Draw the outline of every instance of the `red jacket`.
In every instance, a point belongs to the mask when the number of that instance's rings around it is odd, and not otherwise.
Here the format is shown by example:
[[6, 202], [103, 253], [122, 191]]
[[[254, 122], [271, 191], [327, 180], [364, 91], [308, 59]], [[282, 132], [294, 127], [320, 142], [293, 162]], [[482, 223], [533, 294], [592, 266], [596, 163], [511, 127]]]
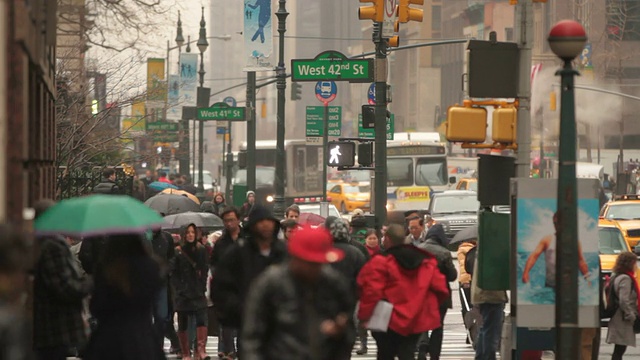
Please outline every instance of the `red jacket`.
[[438, 270], [437, 260], [430, 254], [412, 245], [404, 245], [391, 248], [385, 252], [375, 256], [363, 267], [358, 276], [357, 283], [361, 290], [360, 303], [358, 317], [362, 322], [369, 320], [378, 301], [385, 300], [393, 304], [393, 310], [389, 325], [390, 329], [399, 334], [404, 336], [421, 333], [441, 327], [439, 307], [442, 302], [450, 296], [445, 277]]
[[380, 253], [381, 249], [379, 245], [373, 248], [365, 245], [371, 259], [373, 256], [379, 253]]

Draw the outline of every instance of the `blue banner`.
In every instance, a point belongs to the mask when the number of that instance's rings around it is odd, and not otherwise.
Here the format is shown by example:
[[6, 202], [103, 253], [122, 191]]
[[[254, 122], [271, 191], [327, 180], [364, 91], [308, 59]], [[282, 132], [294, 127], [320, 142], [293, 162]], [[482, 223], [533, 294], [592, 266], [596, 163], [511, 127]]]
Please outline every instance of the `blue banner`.
[[197, 96], [197, 68], [198, 54], [192, 53], [182, 53], [180, 56], [180, 95], [181, 105], [186, 106], [196, 106]]
[[258, 71], [273, 70], [275, 66], [272, 56], [273, 48], [272, 17], [271, 4], [271, 0], [244, 0], [244, 32], [246, 64], [244, 71]]
[[168, 102], [167, 119], [172, 120], [180, 120], [182, 115], [181, 112], [181, 107], [179, 107], [180, 99], [180, 76], [173, 74], [169, 76]]

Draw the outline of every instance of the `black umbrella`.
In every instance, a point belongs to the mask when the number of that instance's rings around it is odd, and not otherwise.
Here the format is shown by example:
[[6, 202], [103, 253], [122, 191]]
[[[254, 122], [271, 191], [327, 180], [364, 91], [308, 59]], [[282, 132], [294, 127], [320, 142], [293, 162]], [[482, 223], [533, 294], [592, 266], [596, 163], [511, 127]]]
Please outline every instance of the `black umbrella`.
[[200, 206], [186, 196], [160, 193], [148, 199], [144, 204], [152, 209], [164, 215], [164, 216], [169, 215], [178, 214], [191, 211], [197, 212], [200, 211]]
[[464, 228], [457, 233], [456, 234], [451, 241], [449, 245], [451, 245], [464, 242], [470, 240], [477, 239], [478, 237], [478, 225], [476, 224], [471, 226]]
[[193, 224], [200, 228], [213, 229], [219, 229], [223, 227], [223, 222], [221, 218], [213, 214], [204, 212], [186, 212], [167, 216], [164, 219], [166, 223], [164, 227], [167, 229], [178, 229], [189, 224]]

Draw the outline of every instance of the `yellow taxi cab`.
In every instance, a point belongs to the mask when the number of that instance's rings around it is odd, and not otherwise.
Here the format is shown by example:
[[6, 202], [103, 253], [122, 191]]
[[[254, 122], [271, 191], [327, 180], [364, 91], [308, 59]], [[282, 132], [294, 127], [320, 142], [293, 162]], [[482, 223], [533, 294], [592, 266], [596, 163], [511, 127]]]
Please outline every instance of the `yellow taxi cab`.
[[477, 179], [475, 178], [462, 178], [464, 179], [460, 179], [456, 186], [456, 190], [464, 190], [477, 191]]
[[[627, 251], [633, 252], [633, 249], [624, 238], [618, 222], [601, 218], [598, 225], [599, 243], [599, 256], [603, 275], [610, 275], [612, 272], [617, 258], [620, 253]], [[640, 270], [637, 270], [636, 275], [636, 281], [640, 282]]]
[[640, 243], [640, 195], [623, 195], [614, 197], [614, 199], [603, 206], [600, 213], [600, 219], [603, 219], [616, 221], [624, 237], [631, 249]]
[[348, 213], [358, 208], [364, 211], [370, 210], [370, 193], [371, 189], [369, 183], [343, 183], [339, 184], [336, 184], [329, 188], [327, 192], [327, 196], [330, 200], [329, 201], [333, 204], [343, 213]]

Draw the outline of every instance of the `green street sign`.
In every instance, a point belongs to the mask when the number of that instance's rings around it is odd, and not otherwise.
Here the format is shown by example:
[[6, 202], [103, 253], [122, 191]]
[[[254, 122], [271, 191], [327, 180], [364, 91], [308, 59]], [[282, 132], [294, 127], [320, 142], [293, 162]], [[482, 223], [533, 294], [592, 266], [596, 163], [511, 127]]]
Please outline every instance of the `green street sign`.
[[152, 135], [152, 138], [154, 142], [166, 143], [170, 143], [179, 142], [179, 134], [177, 133], [160, 133]]
[[230, 107], [228, 104], [221, 102], [213, 104], [210, 108], [198, 108], [198, 112], [197, 117], [198, 120], [214, 120], [237, 121], [245, 121], [245, 107]]
[[176, 132], [179, 130], [179, 125], [178, 123], [170, 122], [158, 121], [156, 122], [146, 122], [145, 128], [146, 127], [147, 132], [153, 131]]
[[[375, 129], [371, 128], [363, 128], [362, 114], [358, 114], [358, 137], [363, 138], [375, 138]], [[395, 115], [391, 114], [390, 118], [386, 118], [386, 136], [387, 140], [394, 140], [394, 132]]]
[[313, 59], [291, 59], [292, 81], [296, 82], [303, 81], [347, 81], [355, 83], [362, 82], [369, 82], [373, 81], [373, 75], [374, 68], [372, 59], [349, 59], [343, 54], [337, 51], [326, 51], [319, 54]]
[[[306, 137], [322, 137], [324, 133], [324, 106], [306, 106]], [[328, 136], [341, 136], [341, 123], [342, 117], [341, 110], [341, 106], [329, 106], [328, 123]]]

